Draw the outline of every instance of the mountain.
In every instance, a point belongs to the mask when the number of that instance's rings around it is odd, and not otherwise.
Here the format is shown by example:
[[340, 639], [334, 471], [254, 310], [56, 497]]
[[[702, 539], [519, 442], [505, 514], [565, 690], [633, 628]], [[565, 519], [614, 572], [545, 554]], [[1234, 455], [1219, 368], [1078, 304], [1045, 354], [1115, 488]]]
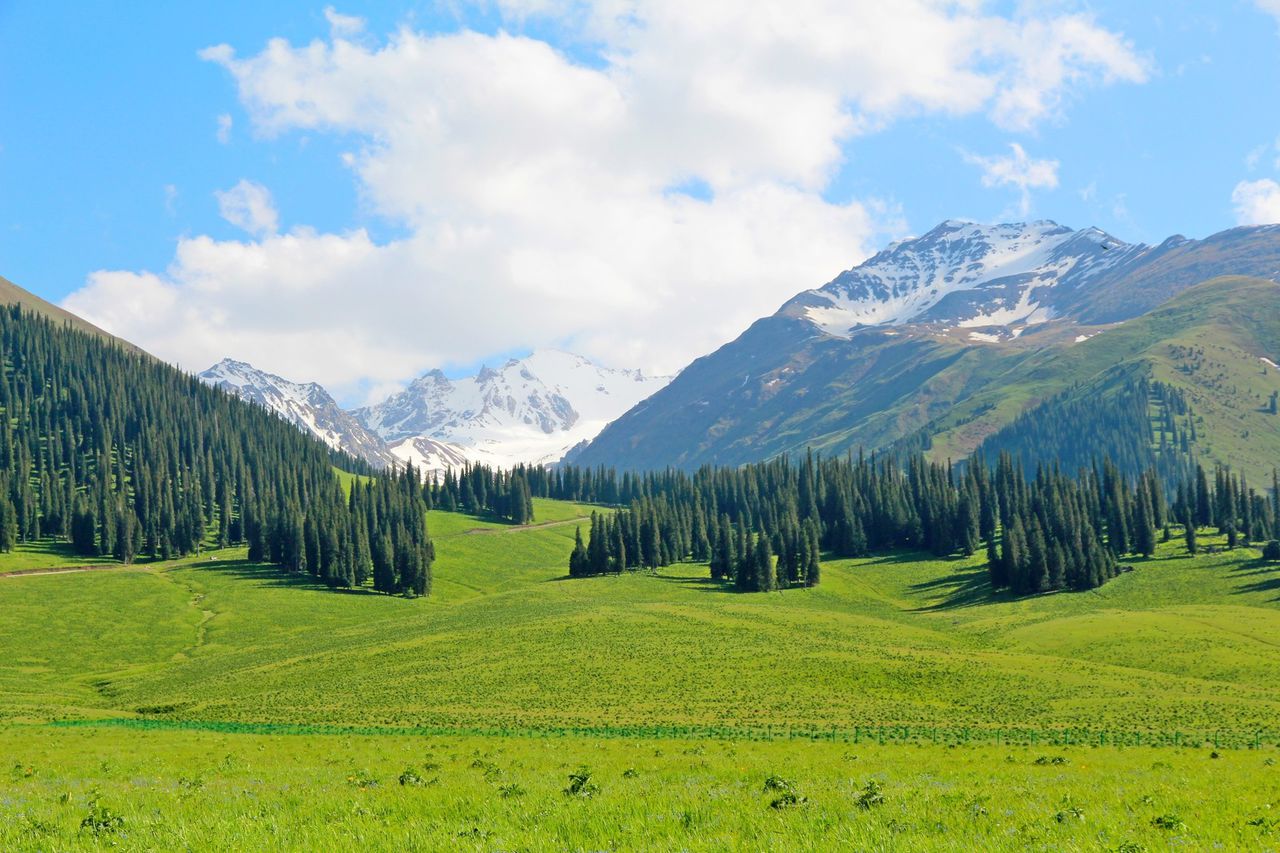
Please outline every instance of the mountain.
[[[796, 295], [771, 316], [757, 321], [736, 340], [691, 364], [669, 385], [607, 427], [592, 443], [571, 455], [574, 463], [640, 469], [743, 463], [811, 447], [829, 453], [908, 446], [931, 447], [935, 456], [962, 458], [1025, 411], [1113, 366], [1080, 354], [1105, 353], [1107, 336], [1195, 285], [1222, 275], [1280, 279], [1280, 226], [1236, 228], [1199, 241], [1176, 236], [1156, 246], [1126, 243], [1096, 229], [1073, 230], [1048, 221], [987, 226], [948, 220], [923, 236], [894, 244], [820, 288]], [[1279, 360], [1271, 343], [1244, 331], [1228, 339], [1243, 369], [1255, 370], [1263, 357]], [[1274, 286], [1251, 291], [1261, 310], [1272, 310]], [[1154, 365], [1144, 362], [1132, 369], [1150, 373]], [[1229, 405], [1248, 408], [1244, 395]]]
[[438, 370], [427, 372], [403, 391], [380, 404], [355, 411], [353, 415], [388, 444], [395, 456], [431, 470], [454, 464], [457, 457], [503, 467], [518, 463], [542, 464], [558, 461], [574, 446], [595, 437], [608, 422], [667, 384], [669, 377], [649, 377], [640, 371], [604, 368], [583, 357], [554, 349], [541, 349], [522, 359], [511, 359], [499, 368], [484, 367], [474, 376], [451, 380]]
[[296, 383], [256, 368], [244, 362], [227, 358], [197, 375], [202, 381], [264, 407], [318, 438], [331, 448], [343, 451], [381, 468], [395, 461], [389, 449], [379, 436], [368, 431], [358, 420], [342, 409], [325, 389], [316, 383]]
[[441, 370], [432, 370], [412, 382], [406, 389], [380, 404], [345, 412], [325, 389], [314, 383], [299, 384], [228, 358], [200, 374], [201, 379], [264, 406], [329, 444], [380, 467], [409, 461], [426, 472], [442, 472], [474, 461], [505, 468], [518, 463], [543, 464], [559, 461], [567, 451], [590, 440], [610, 421], [668, 383], [669, 377], [649, 377], [640, 371], [604, 368], [579, 355], [545, 348], [522, 359], [510, 359], [499, 369], [484, 367], [474, 376], [450, 380]]

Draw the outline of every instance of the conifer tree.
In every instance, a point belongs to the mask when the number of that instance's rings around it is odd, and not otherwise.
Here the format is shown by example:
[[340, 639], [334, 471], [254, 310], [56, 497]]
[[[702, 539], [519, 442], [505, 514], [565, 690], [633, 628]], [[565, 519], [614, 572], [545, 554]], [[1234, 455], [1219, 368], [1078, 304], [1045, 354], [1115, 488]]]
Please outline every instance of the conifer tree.
[[574, 577], [582, 577], [589, 573], [589, 567], [587, 551], [582, 538], [581, 526], [575, 528], [575, 546], [570, 556], [569, 567], [569, 576]]

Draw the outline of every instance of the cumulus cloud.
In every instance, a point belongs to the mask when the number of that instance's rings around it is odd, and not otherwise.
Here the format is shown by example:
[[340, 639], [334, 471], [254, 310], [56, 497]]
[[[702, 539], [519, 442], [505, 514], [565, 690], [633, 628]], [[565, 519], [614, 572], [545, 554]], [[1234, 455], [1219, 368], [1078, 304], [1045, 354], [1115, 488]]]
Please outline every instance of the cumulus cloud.
[[[1020, 144], [1010, 143], [1011, 154], [987, 157], [970, 154], [965, 155], [966, 161], [982, 169], [981, 185], [988, 188], [1013, 187], [1019, 191], [1019, 215], [1025, 217], [1029, 214], [1031, 203], [1031, 191], [1035, 189], [1052, 189], [1058, 186], [1058, 171], [1060, 164], [1057, 160], [1031, 158]], [[1097, 189], [1091, 185], [1090, 194]]]
[[1271, 179], [1261, 179], [1254, 181], [1243, 181], [1237, 184], [1232, 194], [1232, 199], [1238, 224], [1245, 225], [1276, 224], [1280, 222], [1280, 183]]
[[[850, 266], [901, 225], [896, 209], [866, 198], [836, 204], [823, 195], [851, 140], [911, 114], [985, 115], [998, 126], [1020, 131], [1057, 118], [1081, 87], [1146, 79], [1147, 64], [1123, 38], [1082, 14], [1001, 17], [974, 0], [760, 0], [756, 2], [661, 0], [498, 0], [489, 6], [509, 25], [491, 36], [467, 30], [434, 34], [403, 27], [381, 44], [366, 37], [362, 22], [327, 9], [330, 37], [300, 46], [276, 38], [257, 54], [241, 57], [228, 45], [209, 47], [200, 56], [227, 69], [258, 134], [331, 133], [354, 141], [345, 159], [369, 209], [402, 227], [404, 238], [377, 244], [365, 233], [279, 232], [269, 192], [247, 181], [219, 197], [224, 215], [258, 239], [246, 242], [183, 238], [171, 267], [158, 277], [102, 271], [66, 302], [69, 308], [192, 369], [232, 353], [280, 373], [332, 384], [396, 382], [427, 366], [476, 360], [515, 347], [559, 343], [611, 363], [672, 371], [727, 339], [789, 297]], [[524, 23], [551, 15], [565, 42], [599, 49], [591, 61], [579, 61], [546, 41], [519, 34]], [[1046, 163], [1023, 156], [1023, 191], [1043, 184]]]
[[278, 229], [278, 216], [271, 194], [267, 188], [257, 183], [243, 179], [230, 189], [213, 193], [218, 201], [220, 214], [225, 220], [253, 236], [259, 237], [276, 233]]

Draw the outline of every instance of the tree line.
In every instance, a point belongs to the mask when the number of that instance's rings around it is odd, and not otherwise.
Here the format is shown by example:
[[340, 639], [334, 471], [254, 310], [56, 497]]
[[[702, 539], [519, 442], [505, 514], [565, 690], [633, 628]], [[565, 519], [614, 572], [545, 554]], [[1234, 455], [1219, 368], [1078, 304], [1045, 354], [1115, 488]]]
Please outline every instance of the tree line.
[[1171, 538], [1171, 525], [1182, 520], [1193, 552], [1196, 527], [1217, 526], [1231, 546], [1280, 538], [1280, 476], [1273, 472], [1269, 498], [1250, 489], [1244, 476], [1219, 466], [1211, 480], [1201, 465], [1177, 492], [1171, 506], [1156, 468], [1132, 478], [1107, 459], [1068, 475], [1057, 466], [1040, 465], [1031, 473], [1007, 451], [990, 467], [979, 454], [961, 468], [929, 461], [922, 456], [818, 459], [809, 454], [798, 463], [786, 458], [735, 468], [704, 467], [692, 475], [673, 470], [637, 475], [567, 468], [530, 477], [549, 497], [601, 503], [601, 496], [631, 495], [630, 505], [611, 515], [593, 515], [586, 540], [578, 530], [568, 572], [577, 577], [664, 566], [685, 559], [709, 563], [711, 575], [747, 592], [818, 584], [823, 551], [837, 557], [858, 557], [879, 550], [918, 549], [938, 556], [971, 555], [984, 547], [992, 585], [1021, 595], [1059, 589], [1094, 589], [1121, 572], [1121, 557], [1154, 554], [1159, 540]]
[[641, 474], [577, 468], [521, 472], [535, 494], [566, 500], [622, 504], [618, 513], [594, 516], [585, 539], [579, 530], [569, 564], [572, 577], [660, 567], [685, 559], [708, 563], [713, 578], [732, 581], [739, 590], [753, 591], [819, 583], [822, 554], [854, 558], [879, 550], [923, 550], [939, 557], [974, 554], [985, 547], [993, 585], [1020, 593], [1099, 587], [1118, 572], [1120, 555], [1152, 552], [1167, 514], [1164, 492], [1154, 470], [1132, 479], [1107, 462], [1068, 476], [1057, 467], [1039, 466], [1030, 474], [1010, 453], [1002, 453], [990, 467], [979, 455], [962, 467], [930, 461], [918, 454], [905, 457], [782, 458], [735, 468], [704, 467], [691, 474], [672, 469]]

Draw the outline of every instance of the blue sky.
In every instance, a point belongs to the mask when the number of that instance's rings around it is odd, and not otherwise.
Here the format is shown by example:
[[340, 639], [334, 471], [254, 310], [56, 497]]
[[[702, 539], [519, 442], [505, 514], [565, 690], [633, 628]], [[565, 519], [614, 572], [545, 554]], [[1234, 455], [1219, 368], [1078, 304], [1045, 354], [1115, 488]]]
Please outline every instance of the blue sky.
[[[1280, 11], [1273, 0], [986, 4], [970, 27], [1025, 27], [1007, 54], [961, 60], [960, 71], [989, 77], [962, 91], [929, 79], [895, 89], [894, 64], [868, 71], [848, 56], [811, 70], [794, 42], [776, 50], [752, 30], [738, 40], [760, 51], [739, 61], [692, 24], [671, 19], [674, 7], [636, 2], [644, 33], [600, 20], [590, 4], [554, 1], [340, 4], [336, 14], [315, 3], [156, 4], [143, 15], [106, 2], [79, 2], [73, 15], [53, 4], [2, 0], [0, 21], [0, 274], [51, 300], [62, 301], [192, 370], [217, 349], [337, 386], [348, 400], [378, 393], [435, 364], [459, 366], [540, 345], [574, 346], [605, 361], [671, 368], [708, 349], [800, 289], [817, 286], [889, 239], [923, 231], [942, 219], [1050, 218], [1074, 226], [1096, 225], [1126, 240], [1156, 242], [1175, 232], [1200, 237], [1280, 208], [1266, 191], [1280, 176]], [[654, 74], [668, 48], [711, 57], [672, 72], [712, 91], [786, 79], [782, 100], [843, 98], [842, 122], [816, 108], [776, 118], [794, 125], [773, 140], [748, 102], [715, 121], [652, 106], [685, 85]], [[545, 73], [546, 103], [508, 127], [462, 98], [493, 96], [488, 86], [509, 71], [516, 77]], [[1036, 34], [1027, 21], [1086, 22], [1092, 39], [1064, 71], [1034, 67]], [[299, 76], [264, 52], [270, 38], [301, 54], [312, 41], [327, 51], [349, 41], [357, 59], [346, 66], [335, 52], [317, 73]], [[614, 139], [587, 146], [600, 123], [575, 124], [583, 108], [626, 112], [625, 154]], [[999, 93], [1048, 90], [1048, 105], [1026, 122], [1001, 109]], [[691, 276], [666, 299], [697, 326], [667, 330], [652, 275], [675, 278]], [[340, 335], [318, 312], [341, 288], [365, 294], [356, 305], [331, 305], [349, 324]], [[341, 104], [308, 112], [306, 86], [353, 92]], [[671, 135], [709, 151], [645, 159]], [[311, 267], [348, 276], [316, 291], [298, 276]], [[426, 126], [432, 144], [416, 142], [417, 122], [436, 109], [446, 118]], [[201, 337], [179, 327], [203, 320], [224, 334]], [[908, 51], [912, 27], [930, 22], [892, 22]], [[225, 286], [225, 313], [200, 300]], [[950, 26], [966, 14], [944, 3], [940, 20]], [[645, 261], [680, 239], [688, 242], [671, 257]], [[448, 171], [414, 170], [433, 158], [450, 162]], [[595, 235], [592, 210], [617, 225]], [[413, 56], [432, 49], [442, 55], [412, 69]], [[827, 91], [839, 73], [866, 78]], [[350, 355], [341, 363], [330, 355], [337, 337]], [[566, 229], [547, 233], [534, 209]], [[1244, 181], [1258, 187], [1250, 202], [1235, 191]], [[609, 242], [637, 222], [635, 241]], [[637, 185], [658, 181], [665, 203]], [[433, 89], [425, 73], [455, 81]], [[618, 52], [635, 57], [620, 75]], [[564, 109], [564, 147], [554, 127]], [[635, 210], [617, 201], [635, 192]]]

